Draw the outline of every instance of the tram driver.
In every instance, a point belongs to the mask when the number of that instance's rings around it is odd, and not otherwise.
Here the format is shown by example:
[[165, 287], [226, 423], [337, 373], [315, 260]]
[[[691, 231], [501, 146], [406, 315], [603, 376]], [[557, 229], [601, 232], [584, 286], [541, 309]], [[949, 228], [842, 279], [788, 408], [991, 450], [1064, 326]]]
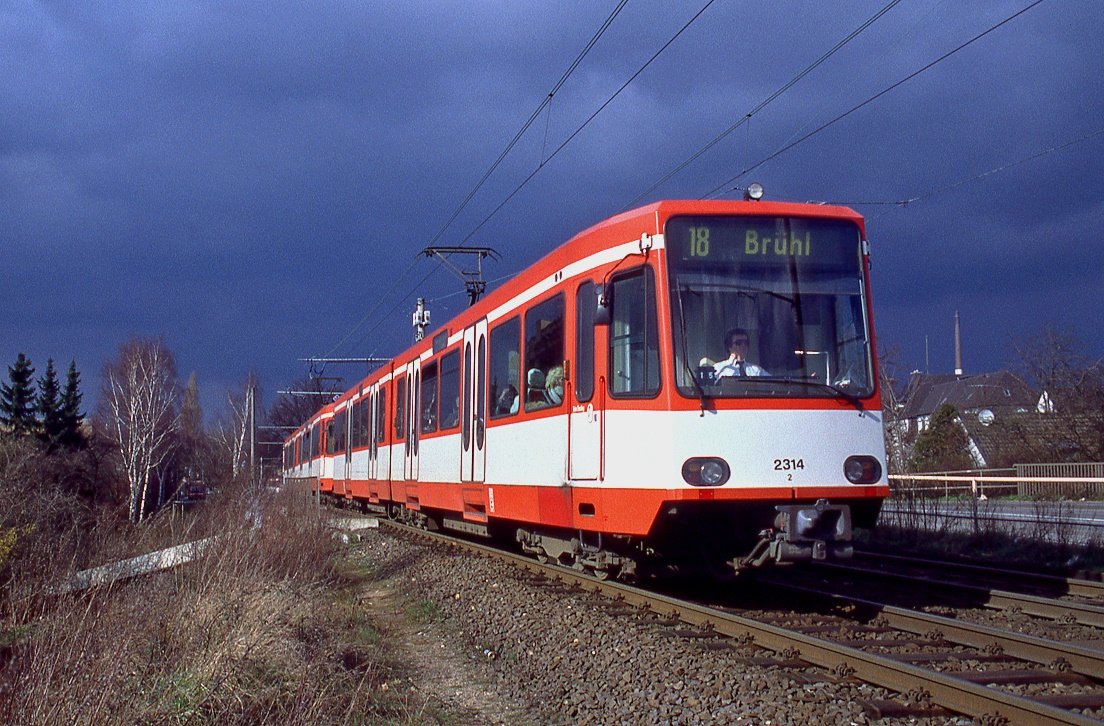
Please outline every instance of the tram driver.
[[749, 334], [744, 328], [732, 328], [725, 334], [725, 347], [729, 354], [727, 358], [718, 362], [714, 362], [708, 358], [703, 358], [699, 364], [703, 369], [712, 366], [712, 377], [716, 379], [727, 377], [742, 376], [769, 376], [770, 374], [763, 368], [746, 360], [749, 347]]

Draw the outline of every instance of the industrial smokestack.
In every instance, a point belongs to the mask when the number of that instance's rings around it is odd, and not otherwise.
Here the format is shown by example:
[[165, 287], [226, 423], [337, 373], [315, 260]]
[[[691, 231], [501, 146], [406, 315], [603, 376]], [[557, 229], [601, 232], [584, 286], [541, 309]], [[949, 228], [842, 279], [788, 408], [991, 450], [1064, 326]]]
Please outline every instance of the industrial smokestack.
[[963, 376], [962, 352], [960, 318], [959, 313], [957, 310], [955, 313], [954, 333], [955, 355], [955, 376]]

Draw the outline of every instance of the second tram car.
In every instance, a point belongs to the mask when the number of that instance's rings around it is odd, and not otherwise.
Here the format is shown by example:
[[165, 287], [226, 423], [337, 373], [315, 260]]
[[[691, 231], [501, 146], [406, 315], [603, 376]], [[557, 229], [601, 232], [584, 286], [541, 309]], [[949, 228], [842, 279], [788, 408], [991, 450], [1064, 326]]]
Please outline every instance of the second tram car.
[[284, 444], [285, 477], [309, 479], [319, 495], [429, 526], [508, 538], [529, 553], [608, 576], [632, 577], [652, 568], [749, 567], [767, 562], [850, 557], [853, 526], [871, 527], [888, 492], [869, 285], [869, 249], [862, 217], [846, 207], [750, 201], [663, 201], [615, 216], [577, 235], [361, 381], [306, 422]]

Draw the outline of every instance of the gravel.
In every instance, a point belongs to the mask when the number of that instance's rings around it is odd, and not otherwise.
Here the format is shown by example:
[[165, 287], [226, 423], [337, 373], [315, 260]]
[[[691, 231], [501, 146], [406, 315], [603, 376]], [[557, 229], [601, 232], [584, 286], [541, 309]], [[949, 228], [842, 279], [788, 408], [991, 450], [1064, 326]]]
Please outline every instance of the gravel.
[[[364, 557], [401, 587], [411, 604], [431, 604], [448, 642], [463, 650], [476, 671], [493, 673], [494, 685], [505, 701], [522, 704], [533, 723], [544, 724], [829, 724], [833, 726], [870, 723], [861, 702], [894, 697], [883, 689], [846, 681], [835, 681], [817, 669], [797, 671], [750, 664], [744, 659], [768, 656], [765, 651], [712, 638], [684, 638], [652, 616], [620, 606], [590, 594], [533, 579], [503, 563], [415, 542], [382, 530], [366, 534], [360, 546]], [[966, 718], [899, 719], [897, 723], [972, 723]]]

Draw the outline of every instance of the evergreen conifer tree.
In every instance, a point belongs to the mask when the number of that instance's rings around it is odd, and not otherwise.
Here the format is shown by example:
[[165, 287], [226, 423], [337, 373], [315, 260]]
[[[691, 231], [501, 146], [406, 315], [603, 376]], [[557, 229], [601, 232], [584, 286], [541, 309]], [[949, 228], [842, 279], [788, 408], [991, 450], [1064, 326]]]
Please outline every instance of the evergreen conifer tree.
[[180, 425], [178, 447], [178, 454], [186, 473], [194, 477], [203, 477], [203, 451], [205, 439], [196, 373], [192, 372], [184, 391], [180, 412]]
[[48, 360], [45, 374], [38, 380], [38, 393], [35, 406], [40, 424], [39, 434], [45, 443], [52, 448], [58, 445], [63, 429], [62, 413], [60, 395], [60, 386], [52, 358]]
[[72, 448], [80, 448], [86, 443], [81, 430], [83, 419], [80, 409], [83, 396], [79, 389], [80, 377], [74, 361], [71, 361], [68, 371], [66, 384], [60, 399], [60, 416], [62, 426], [59, 441], [62, 445]]
[[973, 466], [973, 460], [969, 452], [967, 435], [958, 420], [958, 413], [953, 405], [945, 403], [933, 412], [926, 430], [918, 437], [910, 463], [910, 469], [915, 472], [952, 471], [968, 469]]
[[0, 424], [3, 424], [6, 430], [16, 435], [32, 433], [35, 429], [35, 401], [33, 387], [33, 379], [34, 369], [30, 361], [23, 353], [19, 353], [15, 365], [8, 368], [10, 384], [0, 384]]

